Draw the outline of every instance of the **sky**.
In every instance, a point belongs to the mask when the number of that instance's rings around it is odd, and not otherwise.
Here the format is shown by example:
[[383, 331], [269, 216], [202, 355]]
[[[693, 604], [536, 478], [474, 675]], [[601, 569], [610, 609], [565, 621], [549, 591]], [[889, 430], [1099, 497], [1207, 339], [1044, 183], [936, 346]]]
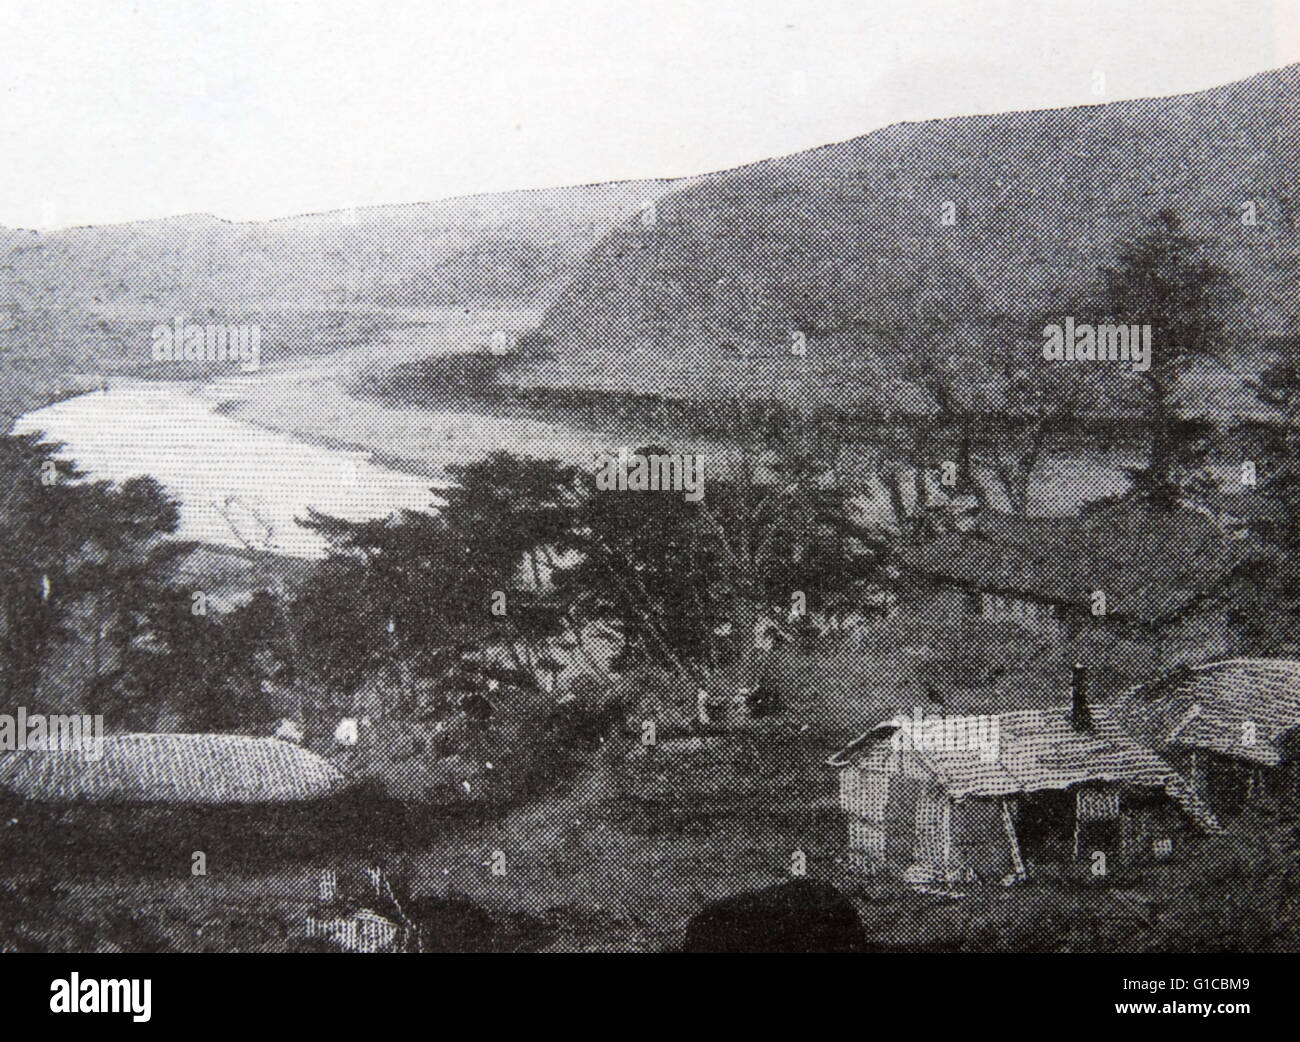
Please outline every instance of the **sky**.
[[263, 219], [376, 204], [414, 202], [470, 193], [701, 173], [849, 138], [900, 120], [1093, 103], [1203, 89], [1300, 60], [1300, 0], [642, 0], [313, 0], [112, 0], [0, 0], [0, 225], [40, 229], [202, 212], [233, 220]]

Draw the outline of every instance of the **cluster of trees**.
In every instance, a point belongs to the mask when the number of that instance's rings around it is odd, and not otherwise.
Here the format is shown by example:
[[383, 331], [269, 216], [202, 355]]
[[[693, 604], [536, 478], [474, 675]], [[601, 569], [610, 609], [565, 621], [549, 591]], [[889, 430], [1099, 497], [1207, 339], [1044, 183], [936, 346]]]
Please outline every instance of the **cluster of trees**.
[[115, 729], [151, 728], [169, 715], [180, 728], [199, 731], [241, 730], [266, 723], [265, 680], [283, 670], [284, 617], [277, 599], [265, 591], [232, 613], [209, 612], [183, 578], [180, 566], [195, 546], [174, 538], [180, 508], [152, 478], [137, 478], [118, 484], [92, 480], [60, 454], [61, 447], [33, 435], [0, 436], [0, 532], [0, 685], [10, 706], [104, 714]]
[[[763, 672], [764, 620], [798, 621], [878, 573], [882, 548], [851, 528], [842, 492], [828, 476], [835, 459], [794, 441], [780, 418], [764, 408], [742, 418], [751, 443], [729, 460], [707, 460], [703, 502], [670, 491], [600, 492], [590, 473], [552, 461], [527, 460], [501, 452], [456, 469], [442, 510], [357, 523], [316, 514], [302, 522], [327, 537], [331, 550], [295, 591], [264, 589], [232, 612], [196, 609], [197, 592], [174, 567], [193, 547], [166, 537], [176, 528], [177, 508], [153, 482], [92, 483], [36, 437], [0, 438], [0, 462], [6, 477], [2, 652], [4, 678], [15, 702], [35, 705], [43, 677], [67, 704], [108, 715], [117, 727], [260, 731], [285, 714], [328, 725], [355, 708], [358, 691], [369, 685], [383, 701], [381, 715], [429, 720], [466, 711], [491, 713], [481, 700], [502, 687], [534, 691], [567, 660], [604, 682], [644, 664], [678, 677], [687, 690], [753, 690]], [[649, 445], [637, 454], [668, 453]]]
[[158, 578], [186, 548], [160, 538], [176, 530], [178, 508], [151, 478], [133, 479], [121, 485], [87, 481], [74, 464], [56, 457], [59, 448], [31, 434], [0, 437], [0, 553], [0, 682], [14, 703], [31, 705], [57, 644], [77, 630], [87, 632], [90, 655], [88, 682], [95, 688], [106, 682], [101, 671], [110, 649], [125, 646], [159, 593]]
[[[842, 447], [827, 424], [769, 405], [736, 401], [725, 407], [727, 456], [706, 461], [706, 494], [700, 503], [666, 491], [605, 493], [579, 468], [500, 453], [455, 469], [445, 509], [358, 524], [316, 514], [303, 522], [326, 536], [332, 551], [293, 595], [267, 590], [232, 613], [199, 613], [173, 565], [189, 548], [166, 537], [176, 529], [177, 508], [152, 481], [89, 482], [37, 437], [0, 438], [0, 528], [0, 677], [16, 701], [32, 700], [59, 646], [76, 636], [89, 650], [72, 674], [82, 677], [81, 704], [146, 727], [163, 705], [194, 730], [260, 729], [281, 712], [329, 720], [350, 709], [359, 690], [379, 677], [385, 712], [415, 718], [464, 711], [504, 684], [528, 690], [570, 657], [604, 680], [643, 664], [680, 679], [686, 689], [733, 692], [759, 687], [768, 636], [798, 628], [801, 615], [862, 601], [866, 585], [886, 581], [888, 537], [856, 524], [836, 468]], [[1150, 369], [1043, 363], [1034, 341], [1046, 320], [1021, 323], [972, 314], [967, 291], [957, 309], [918, 291], [915, 311], [893, 331], [904, 351], [906, 376], [935, 402], [936, 415], [908, 429], [894, 455], [913, 461], [911, 496], [892, 486], [904, 539], [923, 538], [931, 522], [925, 477], [945, 457], [959, 462], [960, 490], [983, 496], [975, 471], [992, 475], [1011, 511], [1024, 517], [1051, 439], [1100, 403], [1134, 392], [1150, 441], [1145, 464], [1134, 471], [1130, 496], [1154, 511], [1170, 511], [1210, 490], [1205, 470], [1217, 431], [1206, 418], [1186, 416], [1179, 405], [1187, 374], [1228, 360], [1234, 291], [1229, 277], [1171, 213], [1161, 213], [1068, 308], [1079, 321], [1152, 325], [1154, 349]], [[1257, 549], [1234, 591], [1234, 619], [1254, 648], [1281, 650], [1300, 628], [1297, 499], [1300, 494], [1300, 348], [1264, 374], [1257, 392], [1272, 412], [1244, 427], [1259, 464], [1264, 511], [1251, 533]], [[666, 454], [669, 449], [646, 445], [638, 454]]]
[[[308, 522], [330, 538], [335, 551], [294, 606], [324, 660], [314, 671], [342, 691], [382, 664], [404, 671], [407, 686], [431, 679], [452, 690], [472, 691], [483, 681], [534, 683], [539, 673], [558, 667], [557, 653], [585, 667], [587, 674], [606, 681], [643, 664], [679, 678], [690, 691], [755, 689], [763, 671], [764, 621], [805, 616], [879, 573], [881, 547], [851, 529], [843, 491], [827, 478], [831, 462], [789, 449], [789, 434], [773, 416], [750, 415], [744, 424], [760, 442], [728, 461], [706, 460], [706, 496], [697, 503], [674, 491], [599, 492], [590, 473], [559, 463], [524, 459], [500, 452], [456, 469], [441, 512], [359, 524], [318, 517]], [[496, 649], [496, 671], [483, 668], [485, 649]], [[668, 454], [663, 447], [645, 446], [636, 455]]]
[[1293, 337], [1284, 343], [1278, 359], [1261, 376], [1255, 386], [1256, 394], [1268, 412], [1239, 426], [1256, 469], [1258, 509], [1252, 513], [1249, 528], [1257, 551], [1242, 567], [1231, 590], [1233, 622], [1247, 648], [1263, 654], [1300, 655], [1300, 338]]
[[[1191, 373], [1227, 368], [1232, 342], [1226, 325], [1241, 298], [1227, 272], [1211, 259], [1210, 243], [1187, 234], [1175, 212], [1161, 211], [1144, 232], [1120, 247], [1115, 263], [1100, 268], [1092, 284], [1061, 300], [1059, 309], [1017, 319], [988, 312], [978, 298], [955, 308], [918, 292], [912, 310], [890, 329], [891, 339], [904, 348], [904, 378], [925, 392], [934, 410], [926, 423], [903, 428], [892, 455], [912, 464], [909, 475], [916, 484], [905, 519], [915, 534], [923, 532], [928, 496], [922, 474], [944, 459], [958, 463], [959, 490], [982, 496], [990, 491], [974, 479], [977, 469], [988, 475], [1010, 513], [1025, 517], [1031, 512], [1031, 494], [1054, 438], [1079, 434], [1086, 426], [1137, 420], [1150, 438], [1145, 463], [1132, 471], [1133, 497], [1159, 510], [1173, 510], [1185, 496], [1206, 490], [1204, 467], [1212, 447], [1213, 423], [1181, 409], [1183, 391]], [[1153, 350], [1149, 368], [1135, 371], [1121, 363], [1045, 362], [1040, 353], [1045, 325], [1059, 323], [1065, 314], [1082, 323], [1151, 326]], [[896, 513], [905, 498], [895, 489]]]
[[[1043, 326], [1061, 316], [1045, 314], [1021, 322], [939, 306], [922, 298], [894, 337], [907, 346], [906, 377], [928, 393], [936, 411], [927, 423], [903, 430], [894, 457], [913, 462], [908, 476], [917, 483], [907, 509], [896, 472], [885, 475], [906, 538], [924, 538], [945, 521], [944, 504], [930, 504], [924, 475], [946, 458], [958, 463], [958, 489], [984, 498], [989, 490], [972, 479], [977, 469], [991, 477], [1011, 513], [1024, 517], [1031, 511], [1031, 493], [1054, 438], [1086, 435], [1086, 422], [1129, 417], [1148, 439], [1141, 465], [1129, 468], [1130, 488], [1122, 497], [1160, 515], [1187, 508], [1223, 519], [1245, 518], [1242, 564], [1219, 596], [1239, 648], [1249, 654], [1295, 654], [1300, 645], [1300, 436], [1300, 337], [1275, 342], [1276, 358], [1254, 383], [1260, 413], [1241, 421], [1187, 407], [1197, 376], [1231, 386], [1235, 360], [1258, 348], [1230, 273], [1214, 259], [1212, 243], [1187, 233], [1176, 213], [1162, 210], [1142, 233], [1120, 247], [1114, 263], [1100, 268], [1094, 281], [1061, 307], [1079, 322], [1151, 326], [1153, 347], [1150, 368], [1038, 362], [1036, 349]], [[1240, 479], [1215, 480], [1210, 471], [1216, 457], [1230, 471], [1243, 464]]]

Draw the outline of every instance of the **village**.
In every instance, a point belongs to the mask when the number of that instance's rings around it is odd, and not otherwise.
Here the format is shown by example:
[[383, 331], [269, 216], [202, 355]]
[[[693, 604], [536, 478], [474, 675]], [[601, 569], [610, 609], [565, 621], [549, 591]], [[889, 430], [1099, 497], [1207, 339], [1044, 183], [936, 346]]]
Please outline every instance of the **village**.
[[[252, 11], [230, 33], [216, 7], [180, 26], [130, 7], [99, 39], [79, 11], [63, 27], [105, 62], [85, 81], [11, 48], [13, 125], [40, 164], [15, 163], [0, 234], [0, 952], [86, 953], [1094, 953], [1187, 957], [1300, 951], [1300, 359], [1295, 132], [1300, 65], [1286, 65], [1275, 22], [1211, 0], [1122, 17], [1080, 0], [1068, 19], [995, 4], [909, 5], [701, 5], [698, 13], [554, 11], [512, 2], [342, 17], [322, 0], [276, 20]], [[1066, 1012], [1098, 996], [1052, 965], [1050, 985], [945, 973], [1014, 1008], [1036, 989]], [[280, 987], [280, 1006], [389, 1012], [382, 990], [358, 983], [320, 1000]], [[224, 59], [185, 84], [123, 56], [185, 49]], [[1224, 966], [1163, 963], [1149, 974], [1110, 962], [1113, 981], [1238, 979]], [[157, 172], [183, 139], [193, 163]], [[159, 988], [158, 1024], [177, 993]]]
[[[517, 943], [631, 945], [696, 944], [713, 907], [794, 885], [793, 896], [754, 912], [747, 944], [780, 932], [769, 919], [839, 900], [855, 911], [862, 950], [967, 945], [947, 908], [999, 908], [992, 894], [1023, 893], [1027, 902], [1108, 902], [1101, 920], [1154, 924], [1171, 898], [1153, 881], [1186, 871], [1247, 835], [1295, 822], [1299, 781], [1300, 659], [1244, 655], [1222, 590], [1246, 551], [1238, 520], [1186, 509], [1165, 515], [1130, 502], [1076, 519], [1025, 521], [979, 511], [933, 476], [930, 505], [948, 524], [884, 550], [854, 526], [821, 578], [781, 549], [748, 565], [767, 585], [737, 599], [723, 532], [799, 532], [808, 504], [790, 495], [787, 516], [755, 513], [784, 464], [771, 452], [732, 475], [717, 475], [698, 502], [667, 489], [604, 490], [589, 475], [497, 457], [463, 470], [439, 518], [379, 526], [322, 521], [341, 550], [284, 608], [293, 639], [249, 644], [241, 616], [274, 608], [264, 596], [231, 613], [190, 618], [237, 662], [251, 646], [257, 658], [240, 701], [266, 722], [250, 733], [184, 733], [192, 690], [183, 682], [142, 733], [107, 733], [94, 755], [37, 747], [0, 752], [0, 778], [12, 822], [42, 823], [95, 858], [86, 830], [108, 827], [127, 836], [205, 835], [203, 864], [248, 858], [248, 843], [277, 851], [283, 896], [270, 943], [369, 952]], [[443, 576], [443, 595], [482, 604], [473, 615], [405, 597], [430, 590], [426, 576], [452, 545], [471, 568]], [[314, 661], [304, 640], [324, 620], [330, 656], [339, 632], [370, 642], [346, 661]], [[160, 629], [118, 660], [122, 670], [161, 669], [172, 655]], [[553, 610], [587, 581], [610, 604], [596, 616]], [[43, 849], [38, 837], [9, 828], [9, 863], [19, 867]], [[541, 924], [557, 907], [586, 908], [589, 921]], [[683, 612], [683, 591], [722, 599]], [[389, 561], [363, 549], [382, 546], [414, 555]], [[1121, 530], [1132, 542], [1118, 560], [1112, 549]], [[431, 619], [458, 626], [434, 641]], [[325, 682], [340, 684], [338, 698], [321, 699]], [[329, 614], [295, 616], [318, 602]]]
[[[714, 405], [709, 430], [665, 430], [664, 442], [713, 453], [621, 446], [591, 468], [497, 451], [451, 470], [436, 507], [359, 522], [312, 511], [296, 523], [328, 548], [324, 558], [291, 566], [249, 543], [233, 554], [176, 539], [177, 505], [157, 482], [87, 483], [34, 432], [5, 438], [13, 554], [4, 667], [17, 713], [80, 714], [107, 722], [94, 751], [20, 746], [0, 752], [9, 868], [55, 893], [128, 884], [139, 872], [192, 883], [152, 942], [182, 949], [213, 943], [188, 907], [215, 865], [238, 865], [271, 891], [257, 944], [375, 952], [488, 947], [763, 949], [808, 915], [835, 923], [833, 939], [797, 931], [802, 949], [923, 950], [1026, 944], [1042, 950], [1133, 944], [1210, 944], [1218, 911], [1188, 909], [1196, 890], [1170, 881], [1195, 872], [1282, 904], [1235, 920], [1243, 946], [1289, 920], [1289, 901], [1253, 878], [1290, 879], [1285, 837], [1296, 815], [1300, 671], [1287, 618], [1294, 384], [1283, 384], [1272, 449], [1234, 460], [1239, 441], [1170, 446], [1185, 421], [1172, 413], [1126, 488], [1056, 511], [1032, 511], [1000, 461], [1015, 427], [1004, 416], [943, 411], [913, 424], [892, 419], [897, 452], [868, 456], [835, 419], [741, 398]], [[1128, 249], [1131, 282], [1169, 265], [1178, 219], [1166, 214]], [[8, 944], [38, 944], [62, 913], [27, 900]], [[1184, 361], [1161, 354], [1142, 378], [1159, 401], [1185, 378]], [[610, 466], [686, 459], [661, 481], [608, 480]], [[1216, 319], [1205, 273], [1182, 274], [1211, 328]], [[104, 858], [123, 867], [110, 878], [51, 877]], [[1027, 930], [1044, 906], [1065, 925], [1055, 934]], [[943, 375], [920, 380], [940, 402], [952, 391]], [[64, 921], [57, 929], [92, 938], [99, 928]], [[235, 585], [213, 592], [214, 560]]]

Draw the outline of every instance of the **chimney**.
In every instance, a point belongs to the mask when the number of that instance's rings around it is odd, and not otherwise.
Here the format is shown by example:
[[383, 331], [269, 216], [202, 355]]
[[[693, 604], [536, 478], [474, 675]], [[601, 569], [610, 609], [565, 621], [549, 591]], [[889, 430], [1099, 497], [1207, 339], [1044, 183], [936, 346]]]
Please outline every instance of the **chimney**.
[[1070, 722], [1075, 731], [1092, 732], [1095, 728], [1093, 717], [1087, 699], [1087, 669], [1082, 665], [1077, 663], [1072, 667], [1071, 678], [1071, 699]]

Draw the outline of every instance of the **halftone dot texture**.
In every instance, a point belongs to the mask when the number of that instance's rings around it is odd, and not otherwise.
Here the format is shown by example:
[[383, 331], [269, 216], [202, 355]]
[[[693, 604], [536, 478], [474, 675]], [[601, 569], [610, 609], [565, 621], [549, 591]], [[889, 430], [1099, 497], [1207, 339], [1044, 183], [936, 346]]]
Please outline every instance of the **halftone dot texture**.
[[[504, 195], [243, 226], [200, 218], [42, 236], [4, 232], [6, 293], [23, 307], [17, 328], [40, 334], [3, 363], [10, 408], [33, 407], [43, 388], [86, 372], [133, 375], [150, 320], [127, 314], [137, 304], [194, 316], [261, 314], [271, 363], [378, 343], [348, 384], [407, 444], [395, 464], [427, 476], [468, 457], [439, 453], [450, 380], [482, 393], [458, 429], [485, 432], [477, 446], [578, 459], [641, 435], [683, 446], [717, 436], [710, 424], [733, 398], [768, 399], [805, 414], [928, 415], [934, 404], [911, 382], [896, 332], [923, 322], [946, 322], [1038, 350], [1040, 316], [1063, 313], [1161, 209], [1173, 209], [1243, 293], [1231, 330], [1263, 339], [1297, 332], [1300, 195], [1300, 67], [1185, 97], [894, 126], [841, 144], [696, 179]], [[450, 948], [661, 949], [679, 944], [689, 919], [708, 902], [784, 880], [801, 867], [851, 894], [872, 943], [900, 950], [1156, 950], [1296, 947], [1295, 859], [1287, 825], [1247, 817], [1220, 836], [1180, 839], [1172, 862], [1118, 867], [1112, 881], [1046, 867], [1020, 888], [961, 886], [962, 899], [910, 894], [898, 884], [853, 872], [836, 774], [823, 761], [876, 720], [930, 698], [934, 710], [961, 714], [1064, 705], [1069, 673], [1035, 666], [1041, 648], [982, 665], [969, 685], [953, 669], [998, 651], [953, 645], [953, 636], [920, 620], [890, 646], [853, 636], [817, 653], [817, 675], [777, 718], [664, 735], [650, 749], [613, 738], [502, 813], [486, 817], [475, 802], [496, 766], [458, 757], [467, 799], [456, 812], [414, 804], [398, 811], [361, 802], [311, 823], [173, 815], [177, 838], [97, 869], [72, 856], [39, 867], [29, 835], [11, 849], [23, 875], [1, 892], [7, 920], [20, 921], [34, 901], [53, 908], [51, 925], [20, 934], [22, 943], [68, 951], [82, 947], [273, 948], [291, 946], [325, 868], [375, 859], [417, 897], [464, 895], [429, 911], [451, 923], [438, 943]], [[331, 315], [402, 308], [410, 322], [329, 339]], [[1080, 468], [1060, 479], [1072, 507], [1117, 491], [1114, 474]], [[189, 878], [190, 849], [230, 850], [212, 860], [201, 907], [171, 908]], [[507, 356], [457, 369], [421, 357], [449, 350], [485, 352], [502, 326], [517, 337]], [[232, 469], [265, 472], [261, 493], [279, 483], [316, 498], [271, 449]], [[326, 437], [364, 447], [360, 418], [343, 409]], [[278, 333], [281, 308], [323, 315]], [[378, 492], [359, 509], [380, 516], [394, 504]], [[113, 304], [105, 323], [66, 317]], [[304, 416], [325, 381], [301, 385]], [[62, 366], [40, 383], [42, 356]], [[807, 354], [794, 352], [793, 332], [806, 334]]]
[[41, 802], [188, 804], [248, 804], [292, 802], [318, 799], [342, 790], [346, 781], [338, 769], [310, 751], [276, 739], [220, 734], [131, 734], [105, 736], [95, 755], [86, 756], [83, 749], [16, 750], [0, 753], [0, 787], [25, 799]]

